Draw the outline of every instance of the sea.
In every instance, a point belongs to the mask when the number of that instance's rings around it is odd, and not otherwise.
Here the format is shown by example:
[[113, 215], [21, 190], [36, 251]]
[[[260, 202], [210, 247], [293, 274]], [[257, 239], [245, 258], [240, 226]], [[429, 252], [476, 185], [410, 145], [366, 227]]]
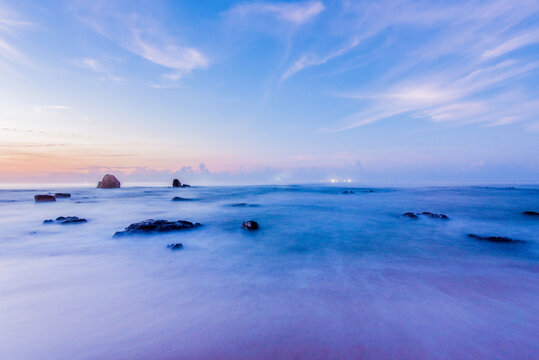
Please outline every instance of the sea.
[[[151, 187], [123, 187], [119, 189], [98, 189], [87, 187], [37, 187], [0, 190], [0, 360], [78, 359], [539, 359], [539, 217], [522, 214], [526, 211], [539, 211], [539, 186], [468, 186], [370, 187], [348, 184], [344, 185]], [[114, 233], [146, 219], [184, 220], [202, 223], [201, 227], [174, 232], [113, 237]], [[34, 194], [69, 192], [71, 197], [48, 203], [34, 203]], [[88, 221], [74, 224], [42, 223], [61, 216], [77, 216]], [[421, 215], [416, 219], [401, 216], [407, 212], [427, 212], [448, 215], [448, 220]], [[260, 229], [251, 231], [240, 227], [245, 220], [257, 221]], [[498, 242], [469, 236], [497, 236], [520, 241]], [[166, 245], [181, 242], [184, 248], [173, 250]]]

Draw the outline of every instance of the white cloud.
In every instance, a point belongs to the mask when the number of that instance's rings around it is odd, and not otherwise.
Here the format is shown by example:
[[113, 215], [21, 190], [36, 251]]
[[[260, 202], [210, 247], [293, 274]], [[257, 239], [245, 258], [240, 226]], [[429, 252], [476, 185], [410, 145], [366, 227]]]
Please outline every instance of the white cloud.
[[[185, 45], [185, 42], [178, 37], [174, 36], [163, 27], [149, 14], [142, 14], [134, 12], [128, 12], [121, 8], [116, 8], [110, 3], [79, 3], [79, 6], [74, 6], [74, 10], [78, 19], [89, 25], [96, 32], [113, 41], [126, 50], [146, 60], [173, 71], [164, 75], [167, 79], [176, 80], [196, 69], [202, 69], [209, 67], [209, 60], [200, 50], [194, 47]], [[85, 66], [99, 68], [98, 64], [87, 58]]]
[[268, 14], [274, 16], [278, 19], [295, 24], [303, 24], [307, 22], [323, 11], [325, 8], [322, 2], [318, 1], [308, 1], [306, 2], [294, 2], [290, 3], [284, 2], [261, 2], [243, 3], [232, 8], [229, 13], [234, 16], [247, 17], [253, 15]]
[[22, 29], [31, 26], [32, 23], [21, 20], [19, 16], [5, 8], [0, 3], [0, 58], [3, 58], [11, 62], [26, 64], [28, 64], [28, 60], [12, 43], [12, 41], [8, 40], [8, 37], [13, 35]]
[[485, 58], [492, 58], [500, 56], [505, 54], [509, 52], [520, 48], [525, 46], [539, 42], [539, 31], [533, 31], [531, 32], [523, 33], [509, 39], [495, 47], [484, 52], [482, 56]]
[[63, 105], [45, 105], [43, 106], [35, 106], [34, 109], [35, 112], [42, 113], [49, 111], [59, 111], [68, 110], [72, 109], [72, 107]]

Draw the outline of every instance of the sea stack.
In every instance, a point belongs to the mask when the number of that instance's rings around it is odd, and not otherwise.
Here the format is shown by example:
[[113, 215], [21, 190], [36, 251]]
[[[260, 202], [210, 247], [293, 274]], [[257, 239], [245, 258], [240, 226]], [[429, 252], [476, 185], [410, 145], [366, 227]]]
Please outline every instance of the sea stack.
[[97, 188], [120, 188], [121, 184], [120, 182], [115, 176], [110, 174], [106, 174], [101, 181], [98, 182]]
[[173, 179], [172, 187], [177, 188], [175, 187], [180, 187], [182, 186], [181, 182], [177, 179]]

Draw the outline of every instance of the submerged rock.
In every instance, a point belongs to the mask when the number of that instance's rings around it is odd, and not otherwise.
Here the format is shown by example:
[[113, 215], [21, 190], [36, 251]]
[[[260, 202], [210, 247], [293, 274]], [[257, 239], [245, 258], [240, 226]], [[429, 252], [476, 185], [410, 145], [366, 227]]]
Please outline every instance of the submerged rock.
[[350, 190], [346, 190], [341, 193], [343, 194], [354, 194], [354, 191]]
[[[84, 218], [80, 218], [75, 216], [71, 216], [65, 217], [62, 216], [55, 219], [56, 222], [60, 224], [69, 224], [84, 223], [88, 221]], [[55, 222], [51, 219], [48, 219], [43, 221], [44, 224], [49, 224]]]
[[250, 220], [252, 221], [247, 221], [243, 222], [241, 227], [248, 230], [255, 230], [259, 229], [259, 224], [255, 221], [254, 221]]
[[416, 213], [408, 212], [407, 212], [402, 215], [402, 216], [411, 218], [416, 219], [421, 215], [426, 216], [431, 218], [436, 219], [448, 220], [450, 218], [446, 215], [444, 214], [439, 214], [428, 212]]
[[35, 195], [34, 198], [35, 202], [55, 202], [56, 200], [55, 196], [51, 195]]
[[468, 237], [479, 240], [492, 242], [501, 243], [523, 243], [525, 242], [521, 240], [517, 240], [505, 237], [495, 236], [481, 236], [473, 234], [468, 234]]
[[176, 243], [172, 244], [168, 244], [167, 247], [168, 248], [170, 248], [172, 250], [178, 250], [183, 248], [183, 244], [181, 243]]
[[538, 216], [539, 218], [539, 213], [534, 211], [525, 211], [524, 210], [523, 215], [532, 216]]
[[439, 214], [428, 212], [423, 212], [419, 215], [424, 215], [429, 217], [432, 218], [441, 219], [445, 219], [443, 220], [449, 219], [447, 215], [443, 214]]
[[235, 204], [230, 204], [227, 206], [236, 207], [256, 207], [260, 206], [256, 204], [240, 203], [233, 203]]
[[419, 217], [414, 213], [410, 212], [407, 212], [402, 215], [402, 216], [411, 218], [416, 219]]
[[97, 188], [120, 188], [121, 184], [120, 182], [115, 176], [110, 174], [106, 174], [101, 181], [98, 182]]
[[69, 193], [56, 193], [53, 195], [57, 198], [70, 198], [71, 196], [71, 194]]
[[188, 201], [192, 200], [192, 199], [180, 197], [176, 196], [177, 197], [172, 198], [172, 201]]
[[126, 227], [124, 231], [115, 232], [114, 236], [120, 236], [134, 234], [139, 234], [159, 232], [166, 232], [183, 230], [195, 228], [202, 225], [199, 223], [192, 223], [188, 221], [180, 220], [176, 221], [160, 220], [149, 219], [147, 220], [132, 224]]

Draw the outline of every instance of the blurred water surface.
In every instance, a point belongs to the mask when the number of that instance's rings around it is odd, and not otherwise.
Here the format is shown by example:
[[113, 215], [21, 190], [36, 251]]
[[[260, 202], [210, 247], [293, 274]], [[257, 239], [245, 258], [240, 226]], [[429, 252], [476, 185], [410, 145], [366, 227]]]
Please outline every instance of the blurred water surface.
[[[521, 214], [526, 210], [539, 211], [539, 187], [500, 188], [490, 187], [373, 188], [321, 186], [255, 186], [247, 187], [196, 187], [179, 189], [142, 187], [115, 189], [59, 188], [0, 191], [0, 359], [230, 359], [343, 359], [360, 358], [415, 359], [539, 358], [539, 219]], [[111, 235], [131, 224], [149, 218], [201, 222], [204, 227], [176, 233], [115, 238]], [[470, 234], [504, 236], [525, 241], [521, 244], [504, 244], [479, 241], [466, 236]], [[70, 192], [73, 197], [52, 203], [34, 203], [33, 195], [50, 192]], [[62, 216], [85, 217], [89, 222], [75, 225], [42, 224], [43, 220]], [[447, 221], [422, 217], [416, 220], [400, 216], [406, 211], [445, 213], [451, 218]], [[240, 228], [242, 220], [257, 220], [261, 229], [251, 233]], [[174, 252], [166, 247], [168, 243], [183, 242], [184, 249]], [[170, 201], [176, 195], [193, 201]]]

